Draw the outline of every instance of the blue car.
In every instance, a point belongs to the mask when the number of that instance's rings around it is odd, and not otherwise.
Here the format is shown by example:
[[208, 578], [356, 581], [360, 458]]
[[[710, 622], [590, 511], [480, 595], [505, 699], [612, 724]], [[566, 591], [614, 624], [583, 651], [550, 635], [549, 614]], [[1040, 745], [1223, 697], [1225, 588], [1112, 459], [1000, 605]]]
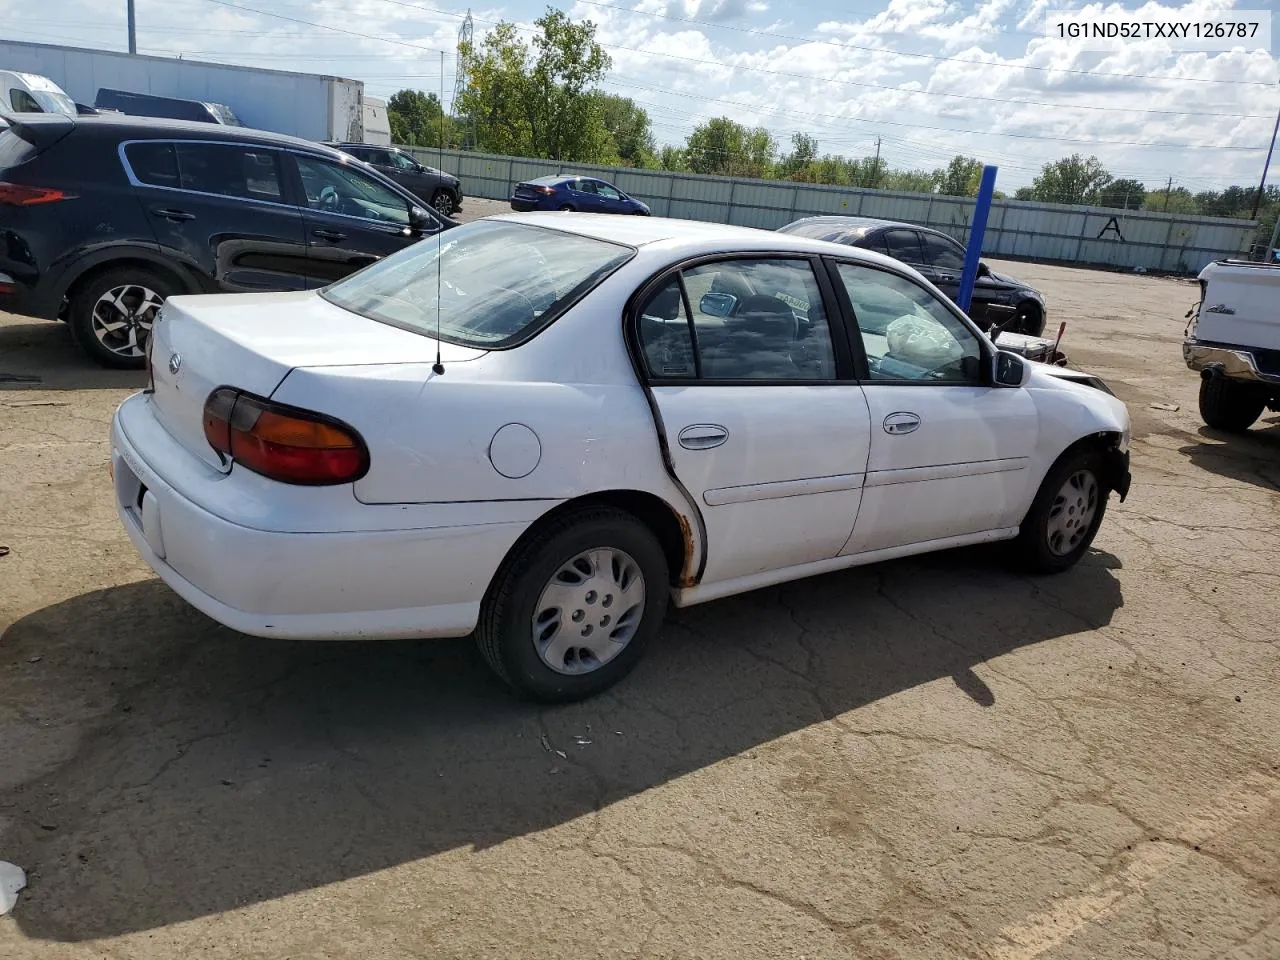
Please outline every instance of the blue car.
[[561, 175], [544, 177], [517, 184], [510, 201], [511, 208], [518, 212], [541, 210], [555, 210], [638, 215], [648, 216], [652, 212], [646, 204], [628, 196], [612, 184], [597, 178]]

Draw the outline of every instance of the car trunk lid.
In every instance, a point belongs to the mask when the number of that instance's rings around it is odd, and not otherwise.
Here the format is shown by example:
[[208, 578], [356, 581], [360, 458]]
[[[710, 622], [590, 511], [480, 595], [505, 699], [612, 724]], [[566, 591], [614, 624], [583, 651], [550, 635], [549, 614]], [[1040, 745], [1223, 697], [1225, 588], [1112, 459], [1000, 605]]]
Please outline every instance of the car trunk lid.
[[[294, 368], [432, 362], [436, 358], [437, 340], [345, 311], [311, 292], [234, 295], [182, 296], [168, 299], [152, 332], [150, 351], [154, 386], [151, 401], [158, 420], [179, 443], [209, 465], [226, 473], [231, 465], [211, 447], [204, 434], [204, 404], [216, 388], [227, 386], [268, 399]], [[446, 364], [468, 361], [483, 355], [485, 351], [440, 343], [441, 358]]]

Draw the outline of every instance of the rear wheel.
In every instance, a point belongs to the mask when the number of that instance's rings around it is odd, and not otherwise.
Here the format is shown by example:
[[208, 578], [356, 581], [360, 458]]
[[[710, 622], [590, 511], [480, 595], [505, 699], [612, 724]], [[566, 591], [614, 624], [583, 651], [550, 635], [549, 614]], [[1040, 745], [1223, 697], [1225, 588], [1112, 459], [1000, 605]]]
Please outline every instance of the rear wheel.
[[574, 212], [574, 206], [567, 204], [559, 206], [559, 210], [563, 212]]
[[121, 267], [105, 271], [83, 284], [70, 300], [68, 316], [72, 332], [81, 349], [103, 366], [138, 370], [144, 366], [147, 342], [164, 300], [179, 292], [173, 282], [158, 272], [140, 267]]
[[1199, 394], [1199, 407], [1203, 420], [1209, 427], [1227, 432], [1246, 432], [1262, 413], [1266, 403], [1266, 396], [1248, 386], [1219, 375], [1201, 382]]
[[451, 216], [454, 211], [455, 207], [452, 197], [447, 191], [439, 190], [433, 196], [432, 201], [432, 205], [435, 210], [446, 217]]
[[1082, 448], [1063, 457], [1051, 468], [1022, 524], [1015, 546], [1022, 565], [1038, 573], [1060, 573], [1075, 565], [1091, 545], [1104, 516], [1109, 491], [1103, 481], [1103, 456], [1096, 448]]
[[558, 703], [579, 700], [606, 690], [632, 670], [659, 627], [668, 601], [668, 568], [664, 553], [654, 534], [633, 515], [613, 508], [594, 507], [572, 512], [545, 525], [507, 558], [486, 595], [475, 636], [479, 649], [493, 670], [518, 693], [536, 700]]

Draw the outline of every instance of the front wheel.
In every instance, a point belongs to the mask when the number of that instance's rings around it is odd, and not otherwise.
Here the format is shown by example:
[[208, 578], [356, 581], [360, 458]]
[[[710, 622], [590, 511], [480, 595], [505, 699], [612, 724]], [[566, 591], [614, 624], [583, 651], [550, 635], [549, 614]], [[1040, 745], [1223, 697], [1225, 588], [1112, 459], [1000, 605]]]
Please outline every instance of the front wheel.
[[127, 369], [141, 369], [145, 364], [147, 341], [165, 299], [179, 292], [169, 280], [156, 272], [138, 267], [122, 267], [108, 270], [87, 281], [70, 299], [68, 317], [73, 335], [82, 350], [103, 366]]
[[1254, 424], [1265, 408], [1266, 398], [1258, 391], [1245, 384], [1218, 375], [1201, 382], [1199, 393], [1199, 407], [1202, 418], [1207, 426], [1226, 432], [1243, 433]]
[[562, 212], [574, 212], [574, 206], [567, 204], [559, 206], [559, 210]]
[[1091, 545], [1104, 517], [1109, 491], [1103, 481], [1103, 457], [1097, 449], [1081, 449], [1062, 458], [1051, 468], [1022, 524], [1015, 546], [1017, 554], [1025, 567], [1036, 573], [1060, 573], [1074, 566]]
[[551, 522], [511, 553], [496, 576], [486, 596], [474, 638], [489, 666], [517, 693], [544, 702], [569, 702], [593, 696], [618, 682], [631, 671], [658, 630], [666, 608], [669, 590], [668, 567], [663, 550], [652, 532], [632, 515], [610, 507], [580, 509]]
[[438, 212], [444, 216], [449, 217], [453, 214], [455, 207], [452, 197], [447, 191], [439, 190], [433, 195], [432, 202], [432, 207]]

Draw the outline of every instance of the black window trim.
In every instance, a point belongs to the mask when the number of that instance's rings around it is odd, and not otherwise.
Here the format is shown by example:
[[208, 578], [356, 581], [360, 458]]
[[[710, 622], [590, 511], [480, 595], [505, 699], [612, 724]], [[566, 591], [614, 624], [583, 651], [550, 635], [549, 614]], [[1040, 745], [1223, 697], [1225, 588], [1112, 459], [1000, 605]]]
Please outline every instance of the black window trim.
[[933, 297], [975, 336], [980, 349], [981, 373], [979, 380], [966, 382], [878, 378], [872, 379], [860, 328], [857, 323], [856, 315], [843, 280], [839, 275], [839, 266], [843, 264], [888, 274], [911, 284], [932, 297], [932, 292], [902, 272], [858, 259], [823, 254], [823, 259], [828, 280], [832, 285], [840, 307], [842, 324], [853, 348], [855, 367], [860, 382], [864, 387], [875, 386], [962, 387], [990, 386], [988, 372], [995, 351], [987, 337], [968, 316], [958, 309], [948, 298]]
[[[271, 151], [291, 158], [300, 157], [348, 166], [348, 161], [326, 155], [274, 144], [266, 144], [243, 140], [167, 137], [144, 137], [121, 140], [117, 146], [117, 157], [131, 186], [211, 198], [232, 202], [241, 202], [284, 208], [300, 214], [305, 212], [316, 213], [302, 201], [304, 194], [299, 193], [297, 180], [300, 176], [294, 164], [291, 169], [286, 163], [280, 172], [286, 182], [281, 182], [286, 194], [283, 201], [233, 196], [178, 187], [150, 184], [139, 180], [126, 155], [127, 148], [136, 144], [191, 144], [225, 146], [251, 151]], [[371, 169], [360, 169], [360, 173], [372, 179], [404, 200], [410, 206], [424, 209], [421, 203], [388, 178], [374, 173]], [[324, 211], [323, 215], [348, 219], [363, 224], [395, 228], [398, 232], [409, 227], [351, 215]], [[444, 227], [431, 211], [427, 211], [434, 225], [432, 230], [421, 232], [424, 236], [437, 234]], [[351, 162], [365, 166], [364, 161], [350, 156]]]
[[[640, 384], [650, 388], [673, 386], [684, 387], [763, 386], [858, 386], [854, 356], [849, 341], [848, 330], [830, 278], [819, 254], [801, 251], [782, 251], [766, 250], [721, 252], [691, 257], [662, 268], [641, 284], [629, 299], [623, 313], [624, 339]], [[700, 376], [701, 364], [697, 352], [696, 332], [692, 330], [695, 362], [695, 377], [656, 377], [650, 374], [639, 335], [639, 311], [674, 275], [678, 279], [689, 325], [693, 326], [693, 313], [684, 282], [683, 271], [708, 264], [737, 260], [791, 260], [807, 262], [819, 290], [831, 340], [837, 375], [833, 379], [761, 378], [731, 379], [705, 379]]]

